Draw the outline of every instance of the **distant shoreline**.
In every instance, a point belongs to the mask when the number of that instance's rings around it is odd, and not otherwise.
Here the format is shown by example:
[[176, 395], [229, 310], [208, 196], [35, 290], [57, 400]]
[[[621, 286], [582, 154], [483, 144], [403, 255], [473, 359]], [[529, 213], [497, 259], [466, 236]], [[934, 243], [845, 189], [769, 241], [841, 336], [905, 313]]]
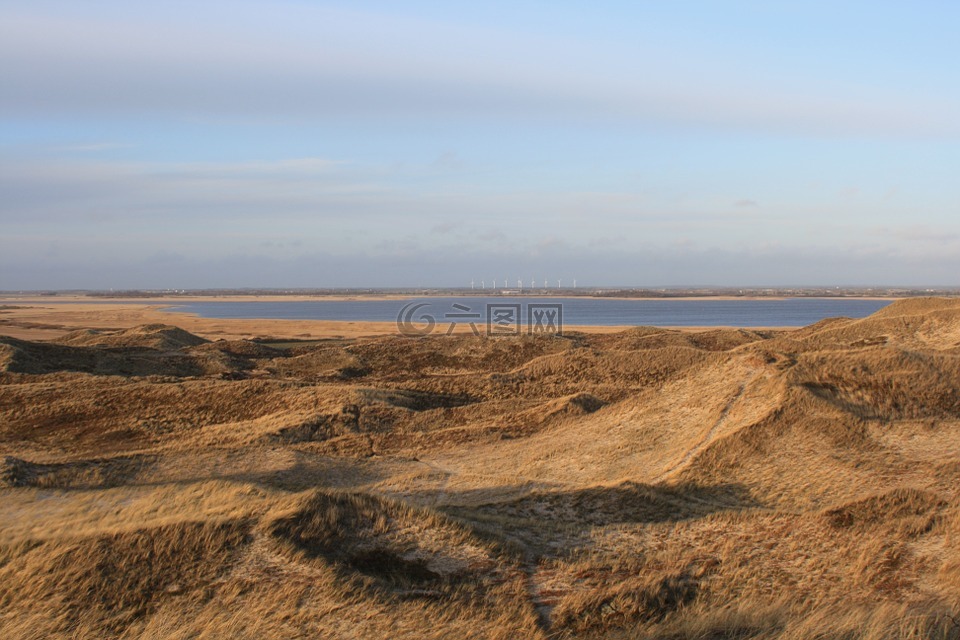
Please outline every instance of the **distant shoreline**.
[[[458, 297], [449, 295], [422, 296], [378, 295], [343, 296], [243, 295], [223, 296], [174, 296], [145, 298], [109, 299], [82, 295], [49, 297], [43, 296], [0, 296], [0, 335], [33, 340], [54, 339], [74, 330], [98, 330], [127, 328], [145, 324], [173, 324], [208, 339], [265, 338], [304, 339], [356, 338], [398, 333], [396, 320], [374, 319], [367, 320], [257, 317], [241, 318], [205, 317], [179, 306], [208, 302], [227, 303], [269, 302], [276, 303], [417, 300]], [[655, 322], [633, 324], [623, 323], [612, 325], [582, 325], [567, 321], [564, 326], [566, 332], [611, 333], [637, 326], [655, 326], [664, 330], [688, 332], [743, 328], [751, 331], [794, 330], [799, 325], [778, 325], [776, 321], [766, 326], [737, 326], [735, 322], [718, 325], [660, 325]], [[618, 298], [603, 296], [535, 296], [543, 300], [595, 300], [627, 301], [756, 302], [785, 300], [785, 297], [701, 296], [662, 298]], [[861, 296], [815, 298], [811, 296], [797, 299], [894, 301], [896, 297]], [[460, 323], [453, 328], [456, 333], [471, 332], [470, 323]], [[522, 300], [525, 296], [502, 296]]]
[[[719, 295], [637, 296], [624, 296], [552, 294], [533, 294], [517, 293], [505, 294], [492, 292], [488, 294], [438, 293], [414, 294], [357, 294], [305, 295], [261, 294], [239, 295], [184, 295], [129, 297], [114, 297], [82, 295], [0, 295], [0, 304], [73, 303], [114, 304], [161, 304], [203, 302], [326, 302], [412, 300], [430, 298], [534, 298], [572, 300], [582, 299], [601, 300], [676, 301], [752, 301], [798, 299], [823, 300], [896, 300], [920, 296], [887, 295], [798, 296], [784, 295], [757, 296]], [[951, 297], [933, 295], [930, 297]]]

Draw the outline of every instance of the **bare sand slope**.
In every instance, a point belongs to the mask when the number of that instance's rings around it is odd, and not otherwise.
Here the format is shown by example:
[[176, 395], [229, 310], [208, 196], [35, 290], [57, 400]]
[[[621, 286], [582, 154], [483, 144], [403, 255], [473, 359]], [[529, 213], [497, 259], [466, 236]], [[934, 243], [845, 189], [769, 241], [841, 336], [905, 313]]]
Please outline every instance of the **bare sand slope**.
[[153, 322], [128, 326], [146, 310], [81, 311], [43, 341], [0, 336], [0, 625], [6, 637], [643, 638], [956, 638], [960, 594], [960, 306], [954, 300], [903, 300], [864, 320], [835, 319], [792, 332], [713, 329], [699, 332], [638, 328], [612, 333], [494, 339], [462, 335], [410, 339], [394, 335], [277, 341], [253, 340]]

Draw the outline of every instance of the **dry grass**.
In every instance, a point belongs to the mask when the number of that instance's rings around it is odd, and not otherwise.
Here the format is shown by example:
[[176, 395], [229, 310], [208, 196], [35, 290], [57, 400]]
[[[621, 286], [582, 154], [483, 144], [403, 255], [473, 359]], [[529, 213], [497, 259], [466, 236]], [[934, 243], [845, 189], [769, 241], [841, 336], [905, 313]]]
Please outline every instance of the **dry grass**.
[[249, 340], [207, 341], [166, 326], [68, 334], [53, 343], [0, 338], [0, 629], [10, 638], [356, 638], [529, 638], [824, 639], [960, 638], [960, 306], [955, 301], [909, 300], [862, 320], [831, 320], [791, 333], [719, 330], [696, 333], [639, 328], [619, 333], [490, 341], [467, 335], [412, 340], [391, 337], [267, 344]]

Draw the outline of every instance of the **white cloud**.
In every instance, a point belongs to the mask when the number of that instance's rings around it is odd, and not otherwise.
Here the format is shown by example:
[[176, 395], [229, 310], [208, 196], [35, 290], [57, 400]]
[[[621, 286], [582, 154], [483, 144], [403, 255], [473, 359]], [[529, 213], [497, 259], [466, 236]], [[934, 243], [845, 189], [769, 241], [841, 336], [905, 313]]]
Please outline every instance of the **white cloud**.
[[[956, 135], [960, 130], [954, 116], [957, 105], [891, 91], [835, 88], [828, 92], [801, 81], [738, 71], [721, 57], [691, 61], [690, 54], [651, 45], [623, 51], [596, 41], [576, 41], [373, 14], [284, 5], [283, 10], [253, 12], [244, 3], [209, 6], [197, 13], [197, 23], [118, 12], [118, 17], [96, 18], [65, 10], [58, 13], [0, 8], [0, 58], [17, 63], [0, 67], [0, 113], [16, 116], [43, 114], [230, 115], [264, 118], [478, 118], [567, 119], [694, 124], [709, 127], [772, 130], [839, 135], [867, 133]], [[224, 20], [215, 8], [241, 17]]]
[[576, 276], [579, 285], [662, 286], [681, 285], [797, 286], [810, 285], [953, 285], [960, 261], [956, 254], [936, 263], [914, 256], [903, 256], [883, 250], [863, 251], [828, 250], [807, 246], [778, 246], [742, 251], [642, 244], [623, 250], [606, 247], [591, 249], [573, 246], [547, 246], [534, 255], [529, 244], [492, 253], [458, 245], [426, 247], [414, 238], [401, 238], [377, 250], [346, 253], [318, 250], [271, 255], [245, 252], [203, 256], [174, 249], [156, 250], [120, 260], [96, 254], [85, 259], [56, 250], [47, 253], [41, 263], [25, 265], [6, 254], [0, 254], [0, 290], [31, 288], [293, 287], [410, 286], [467, 286], [470, 281], [511, 279], [536, 277], [538, 284], [545, 275], [569, 282]]

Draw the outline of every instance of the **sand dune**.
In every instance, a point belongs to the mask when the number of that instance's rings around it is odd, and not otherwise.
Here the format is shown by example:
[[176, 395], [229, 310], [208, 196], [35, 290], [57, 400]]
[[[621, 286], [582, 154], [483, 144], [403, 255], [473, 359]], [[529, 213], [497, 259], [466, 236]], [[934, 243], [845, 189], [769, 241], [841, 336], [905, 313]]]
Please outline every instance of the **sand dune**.
[[410, 339], [394, 336], [327, 339], [305, 343], [202, 337], [166, 324], [62, 332], [45, 342], [0, 336], [0, 625], [7, 637], [644, 638], [948, 638], [960, 631], [960, 451], [960, 301], [939, 299], [902, 300], [863, 320], [831, 319], [793, 332], [725, 330], [691, 332], [639, 327], [616, 333], [493, 339], [462, 335]]

